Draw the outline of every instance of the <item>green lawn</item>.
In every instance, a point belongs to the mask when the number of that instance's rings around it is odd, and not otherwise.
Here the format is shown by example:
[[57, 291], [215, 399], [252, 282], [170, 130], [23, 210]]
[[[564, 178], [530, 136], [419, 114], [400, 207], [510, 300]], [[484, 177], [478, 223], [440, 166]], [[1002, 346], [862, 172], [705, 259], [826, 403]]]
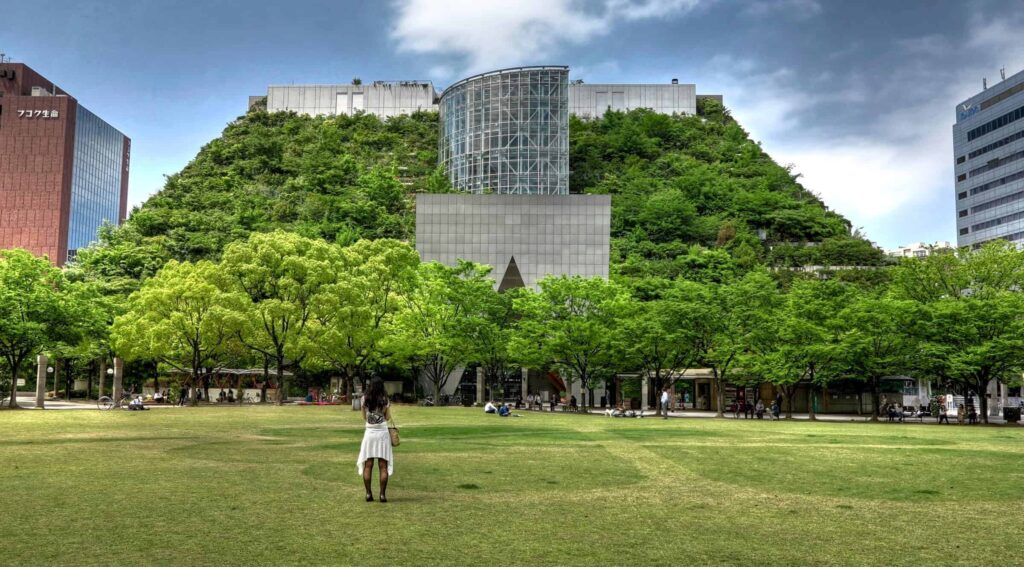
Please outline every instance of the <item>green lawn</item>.
[[526, 413], [522, 418], [504, 419], [463, 408], [396, 408], [395, 415], [403, 429], [387, 504], [366, 503], [354, 465], [362, 430], [358, 415], [342, 407], [250, 407], [163, 409], [146, 412], [0, 411], [0, 493], [6, 501], [0, 520], [0, 564], [107, 564], [246, 565], [272, 564], [395, 565], [470, 564], [502, 565], [799, 564], [950, 564], [1006, 565], [1022, 561], [1020, 533], [1024, 525], [1024, 428], [679, 419], [669, 421]]

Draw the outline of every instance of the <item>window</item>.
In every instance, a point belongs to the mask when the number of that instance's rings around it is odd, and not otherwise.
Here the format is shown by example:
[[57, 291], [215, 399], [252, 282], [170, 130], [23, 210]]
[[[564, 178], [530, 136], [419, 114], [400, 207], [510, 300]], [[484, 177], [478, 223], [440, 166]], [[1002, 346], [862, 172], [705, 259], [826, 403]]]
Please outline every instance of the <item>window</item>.
[[960, 192], [958, 195], [958, 200], [961, 200], [967, 197], [967, 193], [966, 191], [964, 192]]
[[961, 218], [966, 217], [968, 214], [968, 210], [960, 210], [958, 213], [958, 217]]
[[1024, 107], [1020, 107], [999, 117], [968, 131], [967, 136], [968, 142], [977, 138], [992, 132], [1024, 117]]
[[961, 156], [957, 158], [956, 162], [957, 164], [961, 164], [965, 162], [966, 161], [966, 157], [965, 156]]
[[969, 229], [965, 227], [959, 230], [959, 235], [967, 235], [969, 231]]
[[960, 174], [957, 178], [957, 182], [961, 182], [967, 179], [967, 174]]
[[1000, 140], [991, 143], [968, 154], [968, 159], [973, 159], [1000, 147], [1018, 140], [1024, 138], [1024, 130], [1023, 130]]

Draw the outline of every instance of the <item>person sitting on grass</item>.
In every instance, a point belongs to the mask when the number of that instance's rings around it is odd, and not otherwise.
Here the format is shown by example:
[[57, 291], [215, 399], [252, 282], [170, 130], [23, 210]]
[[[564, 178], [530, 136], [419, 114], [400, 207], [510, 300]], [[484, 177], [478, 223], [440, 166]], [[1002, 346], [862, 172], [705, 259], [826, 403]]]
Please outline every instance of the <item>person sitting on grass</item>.
[[147, 409], [144, 405], [142, 396], [140, 395], [131, 399], [128, 410], [133, 411], [142, 411]]
[[763, 419], [765, 411], [765, 407], [762, 400], [758, 400], [755, 408], [755, 412], [757, 419]]
[[496, 414], [498, 410], [496, 406], [494, 405], [493, 401], [488, 401], [484, 407], [485, 414]]
[[508, 417], [511, 413], [508, 405], [504, 403], [503, 403], [498, 410], [498, 415], [502, 417]]
[[153, 402], [156, 403], [163, 403], [163, 397], [162, 393], [158, 390], [154, 393], [153, 398]]
[[622, 417], [623, 413], [620, 406], [613, 406], [615, 407], [610, 407], [604, 412], [607, 417]]

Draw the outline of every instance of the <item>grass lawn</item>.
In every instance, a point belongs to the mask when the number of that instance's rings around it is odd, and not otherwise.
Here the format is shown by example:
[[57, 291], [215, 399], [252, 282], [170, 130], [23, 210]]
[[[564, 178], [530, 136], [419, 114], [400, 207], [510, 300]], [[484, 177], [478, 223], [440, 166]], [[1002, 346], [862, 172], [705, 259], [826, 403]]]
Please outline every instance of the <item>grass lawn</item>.
[[646, 420], [526, 412], [523, 418], [503, 419], [470, 409], [398, 407], [394, 413], [403, 429], [387, 504], [366, 503], [355, 463], [362, 432], [359, 416], [345, 407], [250, 407], [163, 409], [146, 412], [0, 411], [0, 485], [5, 502], [0, 519], [0, 564], [77, 565], [147, 564], [204, 565], [313, 564], [369, 565], [856, 564], [1018, 564], [1023, 561], [1024, 428], [710, 420], [706, 419]]

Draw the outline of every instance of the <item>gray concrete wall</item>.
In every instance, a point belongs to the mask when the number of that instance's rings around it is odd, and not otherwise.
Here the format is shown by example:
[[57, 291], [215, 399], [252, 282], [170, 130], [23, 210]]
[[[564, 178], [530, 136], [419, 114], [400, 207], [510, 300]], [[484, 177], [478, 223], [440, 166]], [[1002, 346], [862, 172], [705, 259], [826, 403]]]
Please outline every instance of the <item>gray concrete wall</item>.
[[681, 113], [692, 115], [696, 115], [696, 86], [691, 84], [569, 84], [569, 112], [581, 118], [596, 118], [602, 116], [608, 109], [622, 111], [646, 108], [665, 114]]
[[492, 266], [496, 287], [503, 277], [510, 261], [514, 257], [526, 287], [535, 287], [538, 280], [547, 275], [571, 275], [608, 277], [610, 228], [610, 195], [506, 195], [418, 194], [416, 205], [416, 247], [423, 261], [436, 261], [453, 266], [459, 258]]

